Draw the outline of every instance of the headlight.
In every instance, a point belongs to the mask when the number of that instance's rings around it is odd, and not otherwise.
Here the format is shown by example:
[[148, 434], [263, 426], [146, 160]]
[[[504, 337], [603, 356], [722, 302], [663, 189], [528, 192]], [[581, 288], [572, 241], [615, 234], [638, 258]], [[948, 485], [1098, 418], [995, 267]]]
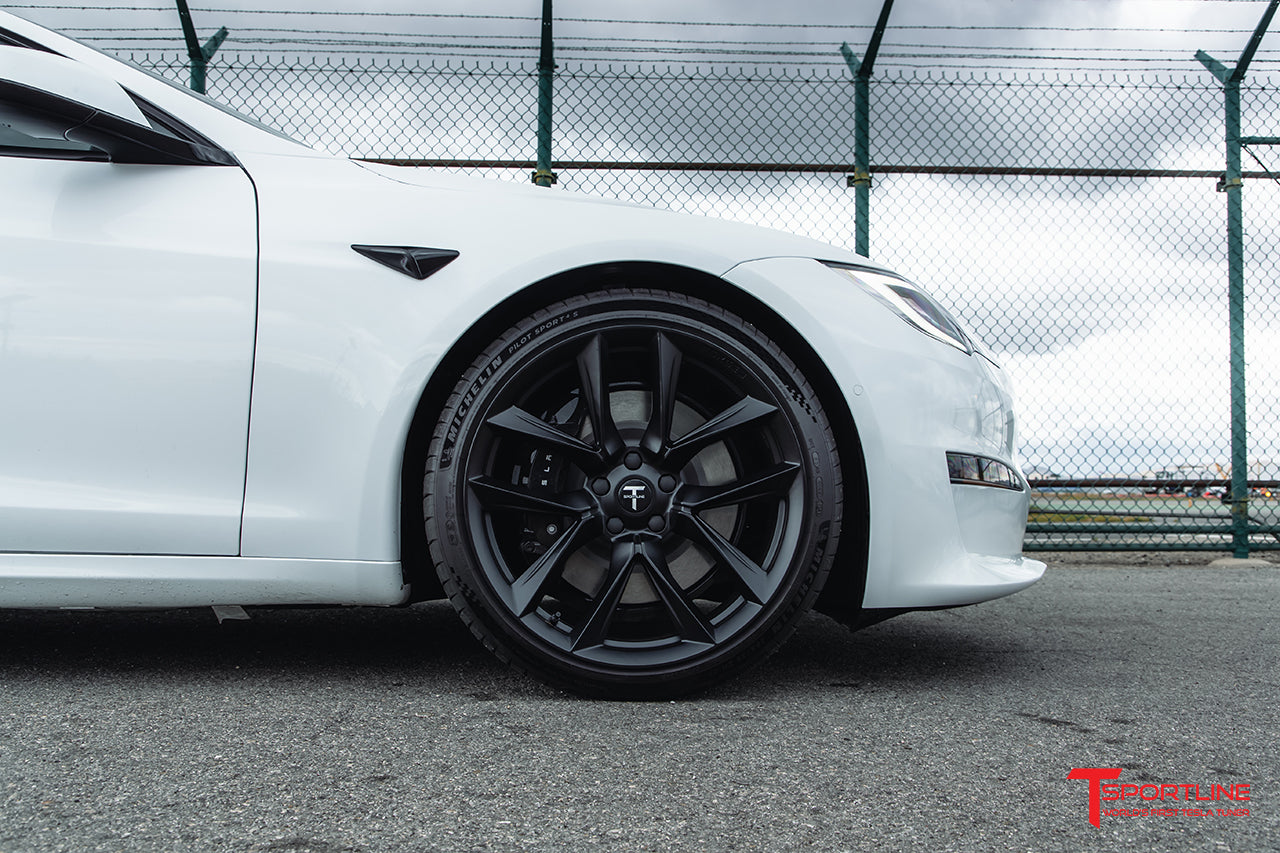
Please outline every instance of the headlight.
[[974, 353], [974, 345], [955, 319], [944, 308], [925, 292], [904, 279], [889, 274], [849, 265], [824, 261], [829, 268], [845, 275], [914, 327], [936, 339], [953, 346], [968, 354]]

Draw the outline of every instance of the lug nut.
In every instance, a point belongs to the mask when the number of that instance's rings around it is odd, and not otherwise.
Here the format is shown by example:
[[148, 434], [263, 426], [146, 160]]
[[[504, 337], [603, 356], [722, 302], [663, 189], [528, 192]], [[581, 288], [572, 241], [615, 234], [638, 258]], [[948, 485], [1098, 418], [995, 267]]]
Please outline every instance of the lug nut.
[[625, 526], [622, 520], [616, 517], [610, 517], [606, 523], [606, 528], [610, 534], [618, 534], [622, 532]]
[[605, 495], [609, 491], [610, 485], [608, 480], [604, 478], [596, 478], [592, 484], [592, 489], [595, 494], [601, 496]]
[[669, 474], [660, 476], [658, 483], [660, 489], [665, 492], [672, 492], [676, 488], [677, 482], [675, 477]]
[[666, 526], [665, 521], [662, 516], [655, 515], [650, 518], [648, 522], [648, 528], [653, 532], [661, 532]]
[[635, 451], [630, 451], [625, 456], [623, 461], [625, 466], [630, 470], [637, 470], [643, 464], [643, 460], [640, 454]]

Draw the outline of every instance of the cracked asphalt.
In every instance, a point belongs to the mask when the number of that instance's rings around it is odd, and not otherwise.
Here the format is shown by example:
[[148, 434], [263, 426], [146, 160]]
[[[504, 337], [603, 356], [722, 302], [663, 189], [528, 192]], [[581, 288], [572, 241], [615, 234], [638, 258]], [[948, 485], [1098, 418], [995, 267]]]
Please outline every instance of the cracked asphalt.
[[[809, 617], [780, 652], [742, 678], [690, 700], [654, 703], [613, 703], [575, 699], [510, 672], [483, 652], [444, 603], [401, 609], [254, 609], [251, 621], [218, 623], [209, 610], [138, 613], [0, 611], [0, 853], [48, 851], [473, 851], [1096, 850], [1280, 851], [1280, 568], [1209, 567], [1206, 555], [1049, 555], [1045, 580], [1021, 594], [975, 607], [906, 615], [855, 634], [821, 616]], [[1089, 823], [1089, 782], [1066, 778], [1076, 767], [1121, 767], [1119, 782], [1151, 796], [1162, 785], [1248, 787], [1249, 801], [1103, 801], [1099, 829]], [[1140, 814], [1156, 806], [1175, 814]]]

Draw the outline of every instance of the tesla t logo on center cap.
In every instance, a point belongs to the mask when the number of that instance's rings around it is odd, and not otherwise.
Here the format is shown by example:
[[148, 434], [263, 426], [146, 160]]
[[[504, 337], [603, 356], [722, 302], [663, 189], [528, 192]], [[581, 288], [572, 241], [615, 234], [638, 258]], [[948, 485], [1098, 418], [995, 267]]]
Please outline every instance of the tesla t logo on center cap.
[[650, 484], [639, 478], [625, 481], [618, 489], [618, 497], [625, 510], [635, 513], [646, 511], [652, 499]]

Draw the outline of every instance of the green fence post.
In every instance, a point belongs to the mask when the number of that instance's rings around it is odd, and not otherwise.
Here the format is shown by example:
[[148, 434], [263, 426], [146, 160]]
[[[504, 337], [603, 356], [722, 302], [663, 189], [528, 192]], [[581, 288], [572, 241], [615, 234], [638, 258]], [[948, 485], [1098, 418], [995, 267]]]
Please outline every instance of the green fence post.
[[894, 0], [885, 0], [863, 59], [860, 63], [846, 42], [841, 45], [840, 51], [854, 77], [855, 95], [855, 147], [854, 174], [848, 178], [847, 184], [855, 188], [855, 252], [869, 257], [869, 193], [872, 181], [870, 170], [870, 121], [869, 84], [874, 63]]
[[1246, 559], [1249, 555], [1249, 503], [1246, 399], [1246, 365], [1244, 353], [1244, 262], [1240, 114], [1240, 85], [1275, 12], [1280, 0], [1271, 1], [1234, 69], [1229, 69], [1203, 51], [1197, 51], [1196, 58], [1224, 84], [1226, 171], [1218, 189], [1227, 194], [1228, 284], [1231, 388], [1231, 438], [1232, 450], [1231, 495], [1233, 556]]
[[228, 30], [224, 27], [220, 28], [203, 46], [199, 44], [188, 5], [187, 0], [176, 0], [180, 20], [191, 64], [189, 88], [201, 94], [206, 94], [206, 70], [209, 61], [228, 35]]
[[538, 111], [536, 168], [532, 176], [533, 183], [547, 188], [556, 182], [557, 177], [551, 168], [553, 79], [555, 70], [552, 27], [552, 0], [543, 0], [540, 52], [538, 67]]
[[1229, 328], [1230, 340], [1232, 475], [1231, 492], [1233, 555], [1238, 558], [1249, 557], [1248, 472], [1246, 403], [1246, 372], [1244, 354], [1244, 262], [1240, 122], [1240, 81], [1234, 74], [1224, 86], [1225, 101], [1227, 165], [1223, 183], [1227, 198]]

